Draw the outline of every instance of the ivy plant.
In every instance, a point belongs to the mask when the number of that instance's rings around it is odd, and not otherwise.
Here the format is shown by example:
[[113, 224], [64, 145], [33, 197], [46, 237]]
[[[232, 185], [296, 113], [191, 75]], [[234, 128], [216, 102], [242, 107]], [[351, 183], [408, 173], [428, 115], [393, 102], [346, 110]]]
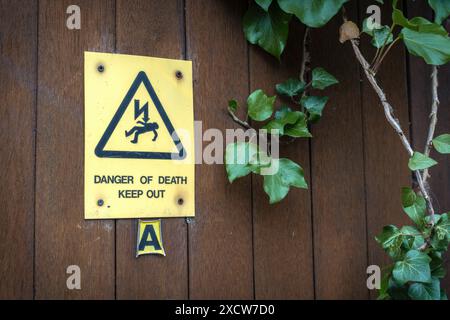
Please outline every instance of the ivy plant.
[[[309, 29], [322, 27], [341, 10], [344, 22], [339, 30], [341, 43], [350, 42], [356, 58], [379, 99], [387, 121], [399, 136], [402, 145], [410, 156], [407, 166], [412, 172], [418, 190], [407, 187], [403, 188], [401, 195], [403, 211], [411, 219], [411, 225], [399, 227], [392, 225], [387, 225], [375, 239], [392, 259], [392, 264], [384, 268], [378, 299], [434, 300], [448, 299], [440, 286], [440, 281], [445, 275], [443, 255], [447, 250], [450, 243], [450, 228], [449, 213], [436, 213], [431, 200], [428, 182], [430, 168], [438, 164], [432, 157], [431, 152], [435, 151], [444, 154], [450, 154], [450, 134], [446, 133], [434, 137], [439, 104], [438, 91], [438, 67], [450, 62], [450, 38], [442, 24], [450, 15], [450, 0], [428, 0], [429, 5], [435, 12], [434, 22], [422, 17], [408, 18], [398, 5], [398, 0], [386, 1], [392, 10], [392, 25], [381, 25], [370, 19], [363, 20], [361, 28], [346, 18], [344, 5], [351, 0], [255, 0], [250, 2], [248, 10], [243, 18], [243, 30], [248, 42], [259, 46], [277, 59], [281, 59], [289, 34], [289, 23], [293, 18], [306, 25], [306, 36]], [[276, 85], [277, 96], [269, 97], [261, 90], [254, 91], [247, 99], [247, 116], [245, 120], [239, 119], [236, 114], [239, 105], [234, 99], [229, 102], [228, 111], [233, 120], [248, 129], [252, 129], [248, 119], [268, 130], [270, 134], [291, 139], [311, 138], [309, 127], [321, 118], [329, 97], [312, 95], [310, 89], [323, 90], [338, 83], [337, 79], [321, 67], [310, 71], [310, 82], [304, 79], [309, 56], [306, 51], [307, 37], [303, 37], [304, 54], [300, 76], [291, 78], [282, 83]], [[429, 128], [424, 151], [414, 150], [400, 123], [394, 115], [394, 108], [390, 103], [376, 77], [378, 71], [391, 49], [402, 42], [410, 54], [422, 58], [424, 62], [432, 66], [432, 102]], [[250, 174], [262, 175], [264, 180], [264, 191], [268, 194], [270, 203], [276, 203], [285, 198], [291, 187], [307, 188], [303, 168], [291, 160], [272, 157], [269, 150], [261, 150], [253, 142], [237, 142], [227, 146], [225, 158], [226, 169], [230, 182]], [[359, 41], [363, 41], [365, 37], [369, 37], [370, 42], [376, 49], [375, 55], [369, 62], [359, 48]], [[275, 106], [278, 96], [286, 96], [291, 103]], [[384, 0], [375, 0], [380, 4], [384, 4]], [[277, 170], [269, 170], [273, 165]]]
[[[267, 130], [268, 134], [276, 135], [278, 138], [285, 137], [292, 139], [312, 137], [308, 126], [312, 123], [317, 122], [322, 116], [323, 111], [328, 101], [328, 97], [308, 94], [310, 89], [323, 90], [330, 86], [338, 83], [337, 79], [323, 68], [317, 68], [312, 71], [312, 79], [308, 82], [295, 78], [289, 78], [285, 82], [277, 84], [275, 88], [277, 95], [270, 97], [260, 89], [256, 90], [248, 96], [246, 109], [248, 117], [255, 123], [261, 123], [261, 128]], [[235, 142], [227, 146], [225, 156], [226, 171], [230, 182], [247, 175], [251, 173], [263, 176], [264, 180], [263, 186], [271, 204], [276, 203], [285, 198], [291, 187], [302, 188], [306, 189], [308, 187], [304, 177], [304, 172], [301, 166], [288, 159], [271, 159], [270, 150], [262, 151], [254, 142]], [[229, 103], [228, 111], [233, 118], [247, 129], [251, 128], [247, 121], [239, 120], [236, 114], [238, 107], [238, 102], [232, 99]], [[290, 105], [282, 104], [275, 106], [278, 95], [285, 97], [290, 101]], [[274, 174], [265, 172], [262, 168], [269, 167], [278, 168]]]

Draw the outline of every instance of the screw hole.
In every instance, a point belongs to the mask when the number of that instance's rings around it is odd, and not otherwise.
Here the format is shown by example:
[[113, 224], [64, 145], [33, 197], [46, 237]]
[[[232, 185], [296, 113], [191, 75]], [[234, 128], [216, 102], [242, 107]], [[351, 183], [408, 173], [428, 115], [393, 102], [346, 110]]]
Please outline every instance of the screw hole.
[[101, 199], [100, 198], [97, 202], [97, 205], [101, 207], [102, 206], [104, 205], [104, 201]]
[[184, 204], [184, 200], [181, 198], [179, 198], [178, 201], [178, 205], [183, 205]]
[[177, 70], [175, 73], [176, 78], [180, 80], [181, 79], [183, 78], [183, 73], [181, 71]]
[[100, 64], [100, 66], [99, 64], [97, 68], [98, 72], [102, 73], [103, 71], [104, 73], [105, 68], [104, 65]]

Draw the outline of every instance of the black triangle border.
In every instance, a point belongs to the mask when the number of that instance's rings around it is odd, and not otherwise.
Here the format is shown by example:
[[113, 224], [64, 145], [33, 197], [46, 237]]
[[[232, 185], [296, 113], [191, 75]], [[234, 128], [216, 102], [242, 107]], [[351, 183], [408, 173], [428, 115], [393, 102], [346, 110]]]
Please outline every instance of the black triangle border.
[[[134, 81], [112, 119], [100, 140], [95, 149], [95, 154], [101, 158], [120, 158], [143, 159], [178, 160], [182, 160], [186, 158], [186, 151], [159, 99], [149, 79], [144, 71], [140, 71]], [[104, 149], [111, 136], [139, 87], [141, 83], [143, 83], [149, 94], [173, 141], [179, 153], [163, 152], [151, 152], [129, 151], [106, 151]]]

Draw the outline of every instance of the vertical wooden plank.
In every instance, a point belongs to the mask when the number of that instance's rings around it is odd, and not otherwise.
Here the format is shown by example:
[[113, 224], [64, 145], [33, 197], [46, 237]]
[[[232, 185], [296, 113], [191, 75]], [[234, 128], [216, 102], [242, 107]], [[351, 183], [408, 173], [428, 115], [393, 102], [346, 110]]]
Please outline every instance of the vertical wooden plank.
[[[409, 76], [410, 101], [412, 129], [412, 136], [415, 149], [423, 152], [429, 125], [429, 115], [431, 111], [432, 96], [431, 93], [431, 67], [425, 64], [422, 59], [408, 55], [410, 71]], [[448, 156], [442, 155], [432, 150], [431, 157], [439, 162], [438, 165], [430, 169], [431, 178], [429, 180], [432, 193], [432, 199], [436, 210], [440, 213], [448, 212], [450, 208], [450, 160]], [[439, 68], [439, 80], [440, 86], [438, 91], [440, 102], [438, 113], [438, 121], [435, 134], [436, 136], [450, 132], [450, 94], [448, 88], [450, 81], [450, 66], [447, 65]], [[426, 1], [419, 2], [408, 2], [408, 17], [423, 16], [431, 20], [433, 19], [433, 13]], [[442, 286], [450, 293], [450, 276], [446, 276]], [[450, 32], [450, 20], [447, 20], [445, 25]], [[447, 265], [447, 274], [450, 274], [450, 265]]]
[[[270, 205], [267, 196], [263, 190], [262, 178], [254, 176], [253, 181], [253, 207], [254, 239], [255, 299], [314, 299], [312, 233], [310, 191], [306, 190], [291, 189], [290, 193], [287, 198], [277, 205]], [[280, 63], [274, 58], [260, 49], [252, 46], [250, 52], [250, 76], [251, 90], [262, 89], [270, 95], [275, 94], [275, 84], [282, 82], [290, 78], [298, 78], [301, 66], [304, 28], [297, 24], [291, 26], [289, 43]], [[300, 164], [305, 170], [307, 181], [309, 181], [309, 143], [307, 139], [301, 139], [287, 145], [283, 143], [280, 147], [281, 157], [288, 158]], [[291, 105], [287, 99], [279, 98], [278, 103]]]
[[[164, 245], [167, 253], [167, 257], [153, 256], [143, 256], [136, 259], [136, 220], [117, 221], [116, 237], [117, 253], [117, 299], [187, 299], [188, 295], [187, 252], [187, 227], [184, 219], [164, 219], [162, 223]], [[183, 59], [184, 33], [184, 14], [183, 1], [179, 0], [165, 1], [163, 6], [159, 1], [138, 0], [128, 1], [118, 0], [117, 5], [117, 35], [116, 50], [121, 53], [179, 59]]]
[[0, 299], [29, 299], [33, 298], [34, 199], [35, 118], [36, 98], [37, 6], [35, 1], [13, 1], [1, 0], [0, 5], [0, 94], [2, 100], [0, 107], [0, 137], [2, 137], [0, 159], [2, 166], [0, 173], [1, 186], [0, 191], [0, 203], [2, 207], [0, 211]]
[[[55, 298], [114, 298], [114, 221], [85, 221], [83, 209], [83, 131], [83, 59], [85, 50], [96, 51], [111, 51], [114, 47], [114, 0], [81, 0], [76, 2], [81, 10], [81, 30], [69, 30], [66, 26], [66, 8], [74, 2], [41, 0], [39, 10], [39, 40], [37, 146], [36, 228], [36, 299]], [[78, 265], [81, 270], [81, 290], [68, 290], [66, 286], [66, 268], [70, 265]]]
[[[382, 231], [383, 226], [391, 224], [404, 225], [409, 223], [407, 215], [403, 212], [401, 204], [401, 187], [411, 186], [411, 173], [408, 168], [408, 155], [394, 131], [387, 121], [378, 97], [364, 76], [362, 87], [362, 100], [364, 132], [364, 148], [367, 201], [368, 241], [368, 265], [378, 265], [383, 268], [392, 262], [389, 257], [375, 240], [375, 236]], [[404, 47], [401, 43], [392, 49], [378, 72], [377, 77], [395, 111], [396, 115], [407, 135], [409, 131], [409, 121], [407, 83], [406, 60]], [[369, 61], [375, 55], [375, 48], [370, 44], [371, 38], [362, 34], [361, 49]], [[391, 25], [391, 15], [392, 9], [391, 2], [381, 6], [382, 24]], [[374, 2], [369, 0], [360, 1], [361, 22], [367, 15], [366, 8]], [[371, 291], [372, 298], [376, 298], [377, 292]]]
[[[223, 165], [202, 165], [197, 167], [197, 190], [196, 217], [189, 227], [189, 269], [190, 297], [194, 299], [208, 298], [210, 299], [253, 298], [251, 187], [249, 177], [229, 185]], [[240, 101], [245, 101], [248, 93], [248, 70], [247, 47], [242, 31], [242, 16], [247, 4], [242, 1], [200, 1], [188, 0], [186, 8], [188, 57], [193, 60], [194, 76], [194, 102], [196, 119], [202, 121], [203, 130], [215, 128], [225, 132], [225, 129], [235, 127], [226, 113], [227, 99], [236, 98]]]
[[[329, 88], [324, 92], [330, 99], [321, 122], [313, 127], [312, 152], [312, 174], [315, 260], [316, 298], [321, 299], [366, 299], [368, 295], [366, 284], [366, 270], [367, 262], [365, 205], [363, 147], [361, 104], [359, 68], [349, 43], [341, 45], [338, 40], [338, 30], [343, 21], [339, 13], [334, 19], [323, 28], [312, 31], [312, 62], [314, 66], [321, 66], [338, 77], [339, 85]], [[357, 21], [357, 10], [355, 1], [345, 6], [350, 20]]]

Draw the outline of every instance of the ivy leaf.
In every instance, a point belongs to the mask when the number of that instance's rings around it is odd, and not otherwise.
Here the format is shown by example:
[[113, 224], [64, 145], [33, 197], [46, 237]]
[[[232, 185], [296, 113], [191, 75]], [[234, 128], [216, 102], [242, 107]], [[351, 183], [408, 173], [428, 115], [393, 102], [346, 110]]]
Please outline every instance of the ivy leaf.
[[450, 61], [450, 38], [441, 34], [420, 32], [414, 31], [408, 28], [403, 28], [400, 34], [409, 52], [414, 55], [421, 57], [430, 65], [443, 65]]
[[384, 227], [382, 233], [375, 237], [376, 240], [389, 255], [394, 259], [398, 259], [401, 255], [401, 250], [400, 248], [402, 244], [403, 240], [403, 235], [397, 227], [393, 225], [389, 225]]
[[421, 247], [424, 244], [425, 240], [421, 233], [417, 228], [410, 226], [403, 226], [400, 231], [403, 235], [404, 237], [403, 246], [408, 250], [417, 249]]
[[315, 68], [312, 72], [312, 84], [313, 88], [322, 90], [332, 85], [339, 83], [339, 81], [332, 75], [322, 68]]
[[231, 183], [238, 178], [243, 177], [247, 175], [252, 172], [252, 168], [249, 165], [251, 161], [250, 160], [254, 158], [258, 151], [257, 145], [251, 143], [243, 142], [238, 142], [236, 143], [232, 143], [227, 145], [226, 149], [225, 158], [225, 165], [228, 178]]
[[402, 205], [405, 212], [415, 224], [421, 228], [424, 224], [424, 220], [426, 211], [426, 202], [423, 196], [419, 196], [410, 188], [406, 187], [402, 189]]
[[292, 13], [304, 24], [310, 27], [316, 28], [321, 27], [324, 25], [339, 11], [343, 4], [349, 0], [304, 0], [300, 1], [296, 0], [278, 0], [281, 9], [288, 13]]
[[236, 100], [229, 100], [228, 105], [230, 110], [234, 112], [236, 112], [238, 107], [238, 104]]
[[323, 109], [328, 101], [328, 97], [306, 96], [301, 99], [301, 105], [307, 110], [310, 115], [310, 121], [315, 122], [321, 118]]
[[276, 96], [271, 97], [267, 97], [262, 90], [258, 89], [251, 94], [248, 98], [247, 102], [248, 106], [248, 113], [250, 117], [254, 120], [258, 121], [262, 121], [266, 120], [271, 116], [273, 112], [273, 108]]
[[266, 11], [259, 5], [252, 2], [243, 19], [243, 30], [248, 41], [253, 44], [257, 44], [266, 51], [280, 60], [280, 56], [284, 49], [287, 41], [289, 28], [289, 22], [291, 18], [291, 15], [286, 13], [281, 10], [276, 2], [271, 5], [268, 11]]
[[279, 94], [284, 95], [289, 97], [293, 97], [303, 93], [304, 90], [306, 85], [304, 82], [297, 79], [289, 78], [291, 79], [289, 79], [283, 83], [277, 84], [276, 86], [276, 90]]
[[430, 263], [430, 268], [432, 277], [437, 278], [444, 278], [446, 274], [445, 264], [443, 259], [441, 253], [434, 251], [430, 253], [431, 260], [432, 259]]
[[444, 154], [450, 154], [450, 134], [443, 134], [433, 139], [433, 145], [438, 152]]
[[272, 166], [278, 167], [277, 173], [270, 175], [264, 175], [264, 189], [270, 200], [270, 205], [278, 202], [285, 198], [289, 191], [291, 186], [293, 187], [307, 189], [308, 187], [304, 177], [304, 171], [299, 165], [292, 161], [288, 159], [273, 159]]
[[383, 47], [385, 45], [389, 44], [393, 42], [393, 35], [391, 32], [390, 28], [388, 26], [384, 26], [380, 28], [373, 30], [373, 38], [371, 42], [374, 47], [379, 48]]
[[430, 264], [431, 259], [428, 255], [422, 252], [415, 250], [409, 250], [402, 261], [396, 261], [393, 272], [393, 278], [401, 285], [402, 285], [410, 281], [416, 282], [420, 282], [431, 283], [431, 277]]
[[272, 2], [272, 0], [255, 0], [256, 3], [263, 9], [267, 12], [268, 11], [270, 6]]
[[436, 23], [441, 24], [450, 15], [450, 2], [447, 0], [428, 0], [429, 4], [433, 9], [435, 12], [435, 19]]
[[439, 240], [444, 240], [450, 238], [450, 222], [447, 212], [446, 214], [442, 214], [438, 222], [435, 226], [435, 233]]
[[409, 187], [405, 187], [403, 188], [402, 189], [402, 203], [403, 207], [409, 207], [415, 204], [417, 196], [415, 192]]
[[389, 285], [389, 281], [391, 277], [393, 268], [395, 266], [391, 265], [382, 269], [382, 278], [380, 284], [379, 294], [377, 300], [386, 300], [390, 298], [390, 296], [388, 292]]
[[410, 299], [408, 295], [408, 290], [407, 286], [403, 285], [399, 285], [392, 277], [389, 279], [388, 286], [388, 293], [390, 297], [394, 300], [408, 300]]
[[414, 283], [409, 286], [408, 293], [409, 297], [413, 300], [440, 300], [441, 298], [440, 282], [439, 279], [433, 278], [430, 283]]
[[422, 170], [428, 168], [429, 168], [437, 164], [437, 162], [429, 157], [421, 153], [416, 151], [410, 159], [409, 158], [408, 167], [413, 171], [418, 170]]
[[415, 17], [408, 21], [409, 22], [411, 26], [410, 27], [412, 30], [417, 31], [423, 33], [432, 33], [440, 35], [447, 36], [448, 34], [447, 30], [441, 25], [432, 22], [422, 17]]
[[264, 126], [263, 125], [263, 129], [265, 129], [269, 131], [274, 130], [278, 130], [280, 136], [284, 135], [285, 131], [284, 133], [285, 126], [290, 124], [292, 125], [296, 123], [300, 117], [302, 113], [298, 111], [293, 111], [289, 108], [285, 106], [283, 106], [280, 110], [275, 113], [275, 119], [272, 120]]
[[285, 135], [296, 138], [308, 138], [312, 137], [312, 136], [308, 129], [307, 122], [307, 118], [305, 114], [301, 112], [299, 112], [299, 117], [295, 124], [286, 126], [284, 131]]
[[392, 14], [392, 20], [395, 25], [397, 25], [401, 26], [405, 28], [415, 29], [416, 26], [409, 21], [404, 15], [402, 11], [396, 8], [395, 8], [397, 1], [393, 1], [393, 4], [394, 8]]
[[374, 21], [369, 24], [369, 18], [367, 18], [363, 20], [362, 31], [363, 32], [371, 36], [373, 36], [374, 30], [381, 29], [382, 27], [381, 25]]

